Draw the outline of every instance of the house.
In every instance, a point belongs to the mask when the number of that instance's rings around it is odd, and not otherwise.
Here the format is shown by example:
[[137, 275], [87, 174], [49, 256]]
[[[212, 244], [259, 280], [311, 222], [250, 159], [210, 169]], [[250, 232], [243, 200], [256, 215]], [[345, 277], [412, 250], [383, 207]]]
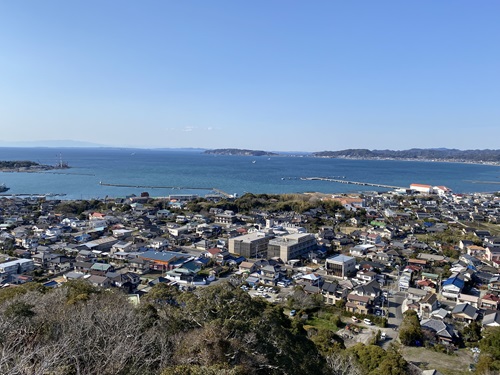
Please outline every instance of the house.
[[270, 285], [275, 286], [277, 282], [280, 278], [280, 267], [276, 265], [272, 266], [273, 265], [267, 265], [263, 267], [262, 267], [259, 272], [260, 276], [260, 282], [266, 285]]
[[485, 312], [482, 322], [483, 327], [499, 327], [500, 325], [500, 312], [498, 311], [490, 311], [486, 313]]
[[437, 296], [435, 293], [427, 293], [425, 297], [422, 298], [419, 302], [419, 312], [421, 317], [424, 318], [429, 318], [431, 313], [439, 308], [439, 304]]
[[438, 319], [443, 320], [449, 315], [449, 311], [444, 309], [445, 308], [440, 308], [436, 310], [435, 310], [430, 313], [430, 318], [433, 319]]
[[321, 287], [321, 291], [325, 304], [334, 305], [337, 301], [346, 299], [348, 293], [348, 289], [343, 287], [336, 282], [324, 282]]
[[424, 279], [416, 282], [418, 288], [422, 289], [428, 292], [436, 293], [436, 284], [432, 281], [429, 279]]
[[354, 313], [366, 314], [370, 314], [372, 310], [373, 298], [369, 296], [359, 295], [355, 293], [349, 293], [347, 296], [347, 301], [345, 307], [347, 311]]
[[103, 288], [107, 288], [111, 287], [111, 280], [105, 276], [93, 275], [89, 276], [86, 280], [94, 286]]
[[491, 291], [499, 292], [500, 290], [500, 276], [494, 276], [489, 280], [488, 285], [488, 290]]
[[442, 286], [442, 290], [441, 292], [444, 297], [451, 299], [456, 299], [462, 290], [465, 284], [464, 279], [458, 275], [460, 274], [455, 274], [448, 278], [449, 279], [443, 281]]
[[94, 263], [90, 268], [90, 273], [93, 275], [105, 276], [108, 272], [114, 272], [114, 268], [112, 265], [105, 263]]
[[111, 285], [122, 289], [128, 293], [131, 293], [136, 290], [141, 281], [139, 275], [129, 272], [119, 274], [115, 272], [108, 272], [106, 277], [110, 279]]
[[461, 321], [464, 321], [469, 323], [478, 319], [478, 310], [474, 307], [468, 303], [460, 303], [462, 304], [457, 304], [454, 308], [451, 313], [454, 319]]
[[434, 338], [435, 342], [445, 344], [449, 343], [453, 343], [457, 338], [457, 336], [452, 326], [445, 323], [441, 320], [434, 319], [425, 319], [421, 321], [421, 326], [422, 330], [428, 331]]
[[372, 281], [364, 285], [360, 285], [354, 288], [353, 293], [362, 296], [368, 296], [373, 299], [380, 297], [382, 293], [382, 291], [380, 285], [377, 281], [373, 280]]
[[500, 310], [500, 297], [496, 295], [489, 293], [483, 296], [480, 301], [480, 306], [478, 307], [484, 310]]
[[490, 262], [492, 262], [495, 267], [499, 267], [500, 265], [500, 247], [487, 246], [485, 250], [485, 258]]
[[256, 271], [256, 268], [253, 262], [243, 261], [239, 266], [239, 271], [241, 272], [252, 273]]
[[367, 271], [361, 270], [357, 272], [355, 280], [359, 282], [361, 284], [366, 284], [374, 280], [377, 275], [376, 273], [372, 271]]
[[166, 251], [165, 252], [147, 251], [139, 254], [139, 258], [148, 261], [151, 269], [160, 271], [173, 269], [176, 263], [183, 260], [188, 260], [186, 259], [190, 257], [187, 255], [182, 253]]
[[162, 250], [168, 247], [169, 246], [169, 242], [167, 239], [160, 237], [156, 237], [155, 239], [151, 240], [150, 245], [151, 248], [158, 250]]
[[233, 259], [230, 253], [229, 252], [224, 250], [215, 255], [215, 262], [220, 265], [224, 265], [229, 261]]
[[74, 265], [74, 268], [75, 272], [82, 273], [86, 274], [90, 272], [90, 269], [94, 263], [86, 262], [76, 261]]
[[112, 255], [118, 252], [130, 252], [133, 247], [133, 243], [131, 242], [123, 241], [119, 241], [113, 245], [110, 251], [110, 255]]
[[480, 297], [466, 294], [460, 293], [457, 298], [457, 304], [469, 304], [474, 307], [477, 308], [479, 307], [480, 301]]
[[313, 286], [317, 286], [321, 283], [322, 279], [320, 275], [314, 273], [310, 273], [300, 277], [300, 281]]
[[364, 257], [366, 256], [368, 251], [376, 248], [372, 245], [368, 244], [364, 244], [362, 245], [357, 245], [350, 249], [350, 255], [354, 257]]
[[140, 274], [144, 274], [150, 271], [150, 262], [147, 260], [142, 259], [142, 258], [137, 257], [135, 258], [129, 259], [129, 262], [127, 266], [128, 271], [133, 273]]

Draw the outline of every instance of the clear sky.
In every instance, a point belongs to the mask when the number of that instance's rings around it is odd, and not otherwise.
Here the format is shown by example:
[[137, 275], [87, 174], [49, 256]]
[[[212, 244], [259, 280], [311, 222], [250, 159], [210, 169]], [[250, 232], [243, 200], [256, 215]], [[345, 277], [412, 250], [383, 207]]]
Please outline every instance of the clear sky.
[[80, 0], [0, 1], [0, 141], [71, 139], [115, 146], [158, 147], [246, 148], [285, 151], [318, 151], [350, 148], [393, 149], [440, 147], [467, 149], [500, 148], [500, 0], [340, 1], [244, 0], [160, 0]]

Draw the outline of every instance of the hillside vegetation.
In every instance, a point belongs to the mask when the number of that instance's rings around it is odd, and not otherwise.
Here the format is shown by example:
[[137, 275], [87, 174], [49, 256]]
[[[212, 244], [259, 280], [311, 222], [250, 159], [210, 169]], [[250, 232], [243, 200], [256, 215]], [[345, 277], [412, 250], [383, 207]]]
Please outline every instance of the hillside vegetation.
[[[34, 283], [0, 290], [0, 370], [1, 374], [91, 374], [95, 375], [128, 374], [291, 374], [406, 374], [407, 364], [394, 349], [387, 352], [373, 345], [362, 346], [349, 350], [317, 338], [317, 346], [303, 328], [300, 319], [292, 319], [283, 313], [283, 308], [260, 299], [252, 299], [248, 294], [228, 283], [198, 289], [194, 292], [180, 292], [177, 288], [161, 284], [155, 286], [142, 300], [139, 306], [134, 306], [123, 293], [95, 288], [85, 282], [68, 282], [62, 288], [48, 289]], [[322, 333], [322, 338], [331, 337]]]

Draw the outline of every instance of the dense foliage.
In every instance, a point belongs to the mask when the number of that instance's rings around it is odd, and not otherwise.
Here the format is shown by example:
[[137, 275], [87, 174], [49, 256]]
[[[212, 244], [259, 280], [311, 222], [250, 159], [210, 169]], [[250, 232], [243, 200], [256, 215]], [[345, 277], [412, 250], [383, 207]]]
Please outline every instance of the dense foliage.
[[419, 319], [416, 312], [413, 310], [409, 310], [404, 313], [404, 317], [400, 327], [399, 334], [400, 341], [404, 345], [415, 345], [422, 344], [423, 340], [423, 335]]
[[39, 166], [41, 164], [31, 161], [0, 161], [0, 169], [12, 169], [23, 168], [27, 168], [35, 166]]
[[82, 281], [67, 282], [62, 288], [48, 289], [32, 284], [0, 290], [0, 374], [156, 374], [161, 375], [188, 374], [225, 374], [229, 375], [250, 374], [379, 374], [378, 367], [391, 374], [403, 373], [406, 363], [396, 352], [386, 352], [379, 347], [360, 344], [348, 350], [344, 348], [342, 340], [331, 331], [321, 329], [315, 332], [303, 330], [301, 319], [290, 319], [280, 306], [269, 304], [263, 299], [252, 299], [248, 294], [228, 283], [198, 289], [194, 292], [181, 292], [174, 287], [158, 284], [143, 298], [139, 307], [130, 303], [127, 296], [119, 292], [95, 288]]
[[491, 327], [493, 328], [488, 328], [483, 331], [483, 337], [481, 341], [479, 346], [481, 350], [481, 354], [479, 360], [477, 364], [476, 371], [477, 374], [496, 374], [500, 372], [500, 327]]

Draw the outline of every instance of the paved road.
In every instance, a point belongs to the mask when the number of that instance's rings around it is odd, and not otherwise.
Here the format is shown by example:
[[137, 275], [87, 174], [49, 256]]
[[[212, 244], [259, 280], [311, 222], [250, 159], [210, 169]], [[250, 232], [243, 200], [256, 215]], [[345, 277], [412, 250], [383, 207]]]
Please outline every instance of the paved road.
[[402, 321], [403, 317], [401, 306], [404, 299], [404, 294], [399, 294], [397, 293], [389, 297], [389, 312], [388, 323], [390, 328], [399, 327]]

